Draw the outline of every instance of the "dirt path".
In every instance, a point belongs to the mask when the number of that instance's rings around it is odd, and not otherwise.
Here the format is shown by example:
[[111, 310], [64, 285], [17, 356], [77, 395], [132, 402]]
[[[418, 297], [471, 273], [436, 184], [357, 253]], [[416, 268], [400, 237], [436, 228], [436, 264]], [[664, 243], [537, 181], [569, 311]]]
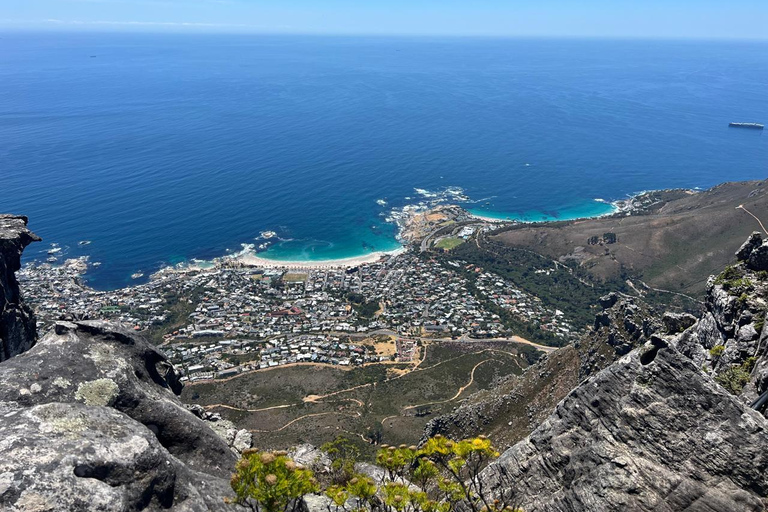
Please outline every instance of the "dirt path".
[[211, 404], [203, 406], [206, 409], [223, 408], [236, 411], [253, 413], [271, 410], [287, 408], [293, 407], [302, 404], [286, 404], [268, 407], [257, 409], [248, 409], [240, 408], [224, 404]]
[[735, 208], [740, 209], [741, 209], [754, 218], [758, 223], [762, 229], [765, 234], [768, 235], [768, 232], [759, 218], [754, 214], [748, 210], [742, 205], [744, 204], [741, 204]]
[[405, 407], [403, 410], [407, 410], [428, 405], [438, 404], [445, 403], [452, 401], [458, 398], [466, 389], [472, 385], [474, 381], [474, 377], [476, 369], [483, 364], [489, 361], [493, 361], [493, 359], [486, 359], [476, 364], [471, 371], [470, 378], [468, 382], [464, 386], [460, 387], [456, 394], [451, 398], [444, 400], [409, 406]]
[[328, 412], [307, 414], [294, 419], [287, 423], [281, 427], [275, 430], [250, 430], [250, 432], [263, 433], [272, 433], [281, 431], [285, 429], [291, 425], [297, 422], [307, 418], [328, 415], [333, 414], [356, 417], [362, 416], [359, 412], [355, 414], [342, 413], [333, 411], [332, 412]]

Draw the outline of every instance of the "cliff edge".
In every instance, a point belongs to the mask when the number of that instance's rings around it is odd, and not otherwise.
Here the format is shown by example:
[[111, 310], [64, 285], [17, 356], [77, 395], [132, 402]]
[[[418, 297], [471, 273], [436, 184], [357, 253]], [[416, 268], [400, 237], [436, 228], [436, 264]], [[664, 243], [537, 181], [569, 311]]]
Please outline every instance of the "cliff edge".
[[0, 283], [5, 297], [0, 318], [1, 350], [0, 374], [0, 509], [11, 511], [115, 511], [156, 510], [209, 511], [230, 510], [223, 498], [232, 494], [228, 481], [237, 456], [227, 443], [177, 399], [182, 387], [168, 359], [137, 334], [108, 323], [99, 321], [61, 322], [37, 343], [34, 314], [21, 300], [14, 272], [19, 269], [21, 252], [31, 242], [39, 239], [26, 228], [27, 218], [0, 214]]
[[22, 302], [19, 291], [19, 286], [14, 273], [20, 269], [20, 259], [23, 251], [30, 243], [41, 240], [27, 228], [28, 217], [0, 214], [0, 293], [3, 299], [0, 303], [0, 361], [6, 360], [31, 348], [35, 343], [37, 339], [35, 316], [30, 308]]

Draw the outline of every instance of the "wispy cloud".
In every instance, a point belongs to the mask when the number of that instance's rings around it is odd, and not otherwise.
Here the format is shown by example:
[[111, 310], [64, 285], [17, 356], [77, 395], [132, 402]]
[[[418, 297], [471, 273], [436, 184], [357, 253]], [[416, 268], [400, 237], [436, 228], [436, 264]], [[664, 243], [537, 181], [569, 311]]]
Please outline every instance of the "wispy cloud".
[[260, 28], [254, 25], [222, 23], [183, 22], [143, 21], [120, 21], [98, 20], [73, 20], [51, 19], [44, 19], [43, 23], [66, 25], [94, 25], [117, 26], [140, 26], [181, 27], [222, 28]]

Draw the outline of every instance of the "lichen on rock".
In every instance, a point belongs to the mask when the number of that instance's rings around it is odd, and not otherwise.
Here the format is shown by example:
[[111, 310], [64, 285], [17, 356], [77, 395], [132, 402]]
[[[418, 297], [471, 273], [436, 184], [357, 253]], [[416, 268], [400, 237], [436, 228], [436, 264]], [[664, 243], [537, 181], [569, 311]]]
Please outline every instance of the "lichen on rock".
[[93, 405], [106, 406], [111, 404], [114, 399], [118, 396], [119, 388], [117, 384], [111, 379], [104, 378], [80, 383], [75, 394], [76, 399], [83, 402], [88, 405]]

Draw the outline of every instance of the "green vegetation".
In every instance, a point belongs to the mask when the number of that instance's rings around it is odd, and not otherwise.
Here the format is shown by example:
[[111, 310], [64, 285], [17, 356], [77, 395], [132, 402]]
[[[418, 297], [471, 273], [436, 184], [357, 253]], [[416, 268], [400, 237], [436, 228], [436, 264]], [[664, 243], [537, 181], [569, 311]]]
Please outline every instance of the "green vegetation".
[[248, 362], [260, 360], [260, 354], [257, 352], [250, 352], [252, 353], [238, 354], [224, 354], [221, 358], [232, 364], [238, 366]]
[[752, 281], [744, 276], [743, 271], [738, 267], [730, 265], [714, 279], [714, 284], [722, 286], [724, 290], [728, 291], [730, 295], [739, 296], [740, 303], [743, 297], [744, 303], [748, 299], [747, 292], [751, 291], [754, 287]]
[[755, 322], [754, 327], [757, 333], [759, 334], [762, 332], [765, 322], [765, 313], [763, 313], [763, 315], [761, 319]]
[[347, 298], [359, 316], [365, 319], [372, 319], [381, 307], [377, 301], [367, 301], [363, 295], [358, 293], [347, 293]]
[[251, 499], [254, 503], [253, 508], [267, 512], [286, 512], [290, 505], [292, 511], [298, 510], [299, 498], [305, 495], [319, 490], [318, 484], [311, 471], [287, 458], [287, 452], [259, 452], [253, 449], [244, 451], [230, 483], [237, 496], [231, 503], [245, 504]]
[[285, 273], [282, 277], [283, 282], [294, 283], [303, 282], [307, 280], [308, 275], [305, 273]]
[[318, 446], [333, 440], [341, 433], [347, 433], [365, 458], [372, 459], [374, 447], [367, 440], [396, 444], [417, 442], [430, 419], [451, 410], [463, 399], [478, 391], [491, 388], [499, 379], [514, 374], [519, 375], [537, 355], [532, 348], [509, 342], [477, 342], [435, 342], [427, 347], [425, 359], [415, 371], [412, 364], [387, 362], [353, 367], [344, 367], [318, 364], [309, 369], [305, 366], [286, 366], [240, 374], [235, 378], [212, 382], [194, 382], [184, 387], [182, 400], [206, 406], [224, 404], [229, 407], [215, 410], [240, 426], [253, 431], [255, 445], [286, 448], [306, 441]]
[[436, 243], [434, 247], [438, 249], [443, 249], [441, 250], [449, 251], [455, 248], [464, 243], [463, 239], [456, 237], [446, 237], [441, 239]]
[[336, 485], [346, 485], [354, 476], [356, 462], [360, 459], [361, 453], [358, 447], [346, 438], [342, 436], [338, 436], [335, 440], [322, 445], [321, 450], [327, 454], [331, 460], [330, 473], [330, 481]]
[[[456, 442], [439, 435], [428, 440], [420, 449], [414, 446], [381, 446], [376, 457], [376, 463], [386, 474], [378, 482], [366, 475], [351, 473], [346, 482], [329, 484], [323, 491], [339, 511], [424, 512], [450, 512], [464, 510], [475, 512], [514, 512], [509, 493], [504, 492], [494, 500], [483, 488], [478, 476], [488, 463], [500, 455], [487, 437], [481, 436]], [[319, 491], [320, 487], [312, 472], [287, 458], [284, 452], [259, 452], [255, 450], [245, 450], [230, 483], [237, 497], [230, 501], [261, 512], [277, 512], [296, 511], [301, 507], [301, 496]], [[332, 443], [332, 449], [346, 444], [338, 440]], [[413, 487], [404, 482], [413, 482]]]
[[723, 345], [716, 345], [709, 350], [710, 355], [714, 358], [719, 358], [725, 350], [725, 346]]
[[721, 385], [732, 394], [739, 395], [745, 386], [750, 380], [751, 372], [756, 362], [756, 357], [749, 357], [740, 365], [730, 367], [715, 377], [715, 381]]
[[[590, 282], [588, 274], [581, 269], [554, 263], [549, 259], [531, 251], [514, 248], [498, 242], [484, 240], [480, 249], [475, 243], [460, 245], [450, 252], [439, 256], [444, 261], [462, 261], [496, 274], [511, 281], [522, 290], [541, 299], [545, 305], [563, 311], [568, 319], [578, 328], [591, 323], [594, 319], [594, 308], [601, 296], [615, 289], [603, 284]], [[516, 319], [503, 309], [484, 301], [484, 306], [500, 316], [505, 326], [519, 332], [521, 336], [552, 345], [560, 345], [562, 340], [540, 329], [538, 325]], [[473, 282], [477, 279], [474, 271], [463, 269], [463, 276]], [[549, 272], [537, 272], [537, 270], [549, 270]], [[481, 300], [480, 294], [475, 295]]]

